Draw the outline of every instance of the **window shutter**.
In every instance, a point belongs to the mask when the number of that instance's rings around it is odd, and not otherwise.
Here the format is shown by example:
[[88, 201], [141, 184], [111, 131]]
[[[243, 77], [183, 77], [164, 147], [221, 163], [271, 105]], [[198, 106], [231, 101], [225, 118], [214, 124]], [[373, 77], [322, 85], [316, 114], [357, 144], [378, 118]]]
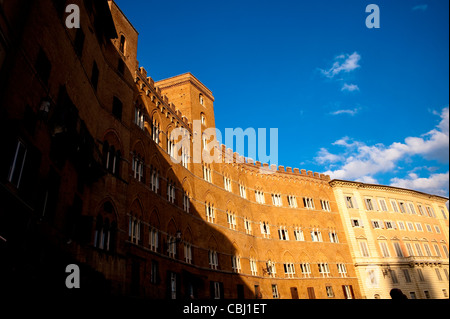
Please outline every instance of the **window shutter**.
[[378, 211], [380, 210], [379, 208], [377, 199], [374, 198], [372, 202], [373, 202], [373, 204], [374, 210]]

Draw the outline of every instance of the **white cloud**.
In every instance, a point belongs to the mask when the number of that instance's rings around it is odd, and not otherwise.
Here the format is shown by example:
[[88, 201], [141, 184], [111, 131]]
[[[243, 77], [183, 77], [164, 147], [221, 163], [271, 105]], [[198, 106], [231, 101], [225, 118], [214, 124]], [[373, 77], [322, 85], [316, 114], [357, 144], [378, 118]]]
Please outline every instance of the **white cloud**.
[[409, 174], [408, 177], [404, 179], [396, 178], [391, 179], [391, 186], [405, 188], [443, 196], [447, 196], [449, 188], [449, 172], [445, 173], [439, 174], [433, 174], [427, 178], [420, 178], [417, 174], [413, 173]]
[[426, 11], [428, 9], [428, 5], [426, 4], [421, 4], [423, 5], [418, 5], [413, 7], [412, 10], [415, 11]]
[[319, 151], [319, 155], [316, 159], [320, 164], [329, 163], [333, 163], [338, 162], [343, 160], [344, 159], [340, 156], [329, 153], [325, 148], [323, 148]]
[[[440, 112], [441, 121], [437, 127], [429, 132], [419, 137], [407, 137], [403, 143], [396, 142], [387, 147], [382, 144], [378, 144], [369, 146], [362, 142], [358, 141], [354, 141], [347, 137], [338, 140], [332, 145], [344, 147], [344, 151], [340, 154], [333, 154], [326, 149], [322, 148], [315, 159], [317, 163], [322, 164], [332, 163], [334, 166], [328, 166], [329, 170], [325, 173], [336, 179], [364, 180], [372, 182], [376, 180], [372, 177], [379, 173], [394, 172], [398, 167], [399, 160], [408, 160], [413, 156], [419, 155], [428, 160], [437, 160], [443, 163], [449, 163], [449, 108], [447, 107]], [[442, 181], [442, 177], [438, 174], [434, 174], [429, 178], [431, 182], [438, 182]], [[413, 181], [414, 176], [410, 174], [409, 179], [403, 180], [402, 179], [392, 180], [395, 184], [405, 183], [409, 180]], [[418, 179], [419, 183], [426, 184], [425, 180]], [[340, 164], [340, 168], [332, 170], [337, 164]], [[343, 159], [338, 162], [337, 159]]]
[[345, 83], [341, 90], [342, 91], [346, 91], [351, 92], [358, 91], [360, 90], [358, 86], [354, 84], [349, 84]]
[[347, 114], [353, 116], [357, 114], [359, 110], [360, 109], [342, 109], [344, 110], [340, 110], [330, 113], [332, 115], [338, 115]]
[[360, 67], [359, 62], [361, 60], [361, 56], [356, 52], [352, 53], [354, 54], [348, 55], [350, 54], [341, 55], [335, 58], [335, 60], [337, 60], [329, 70], [321, 70], [322, 74], [328, 77], [329, 78], [334, 78], [334, 77], [342, 72], [346, 72], [347, 73], [352, 71]]

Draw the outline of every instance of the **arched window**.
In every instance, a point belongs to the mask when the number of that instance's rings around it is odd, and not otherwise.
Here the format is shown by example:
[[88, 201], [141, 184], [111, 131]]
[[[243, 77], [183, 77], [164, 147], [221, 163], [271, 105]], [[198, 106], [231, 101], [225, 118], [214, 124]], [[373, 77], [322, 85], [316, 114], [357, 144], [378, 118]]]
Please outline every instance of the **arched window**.
[[160, 126], [157, 120], [155, 119], [153, 119], [152, 126], [152, 135], [153, 141], [157, 144], [159, 144], [160, 140], [159, 138], [160, 136]]
[[[111, 252], [115, 251], [116, 244], [117, 223], [114, 221], [110, 222], [110, 218], [114, 218], [114, 215], [112, 215], [114, 211], [112, 204], [110, 202], [106, 202], [103, 206], [102, 212], [97, 216], [94, 234], [94, 247], [104, 251]], [[105, 217], [110, 214], [111, 216]]]
[[201, 105], [204, 105], [204, 98], [202, 94], [200, 94], [199, 97], [199, 101]]
[[199, 114], [201, 115], [201, 121], [202, 125], [206, 126], [206, 117], [204, 113]]
[[146, 183], [145, 182], [145, 161], [141, 155], [136, 153], [137, 152], [133, 152], [132, 165], [132, 170], [134, 178], [140, 182]]
[[116, 150], [115, 146], [111, 145], [106, 141], [103, 144], [103, 165], [106, 170], [110, 173], [114, 175], [119, 177], [120, 175], [120, 170], [121, 154], [120, 150]]
[[126, 39], [124, 35], [121, 35], [120, 40], [120, 42], [119, 49], [121, 53], [125, 54]]

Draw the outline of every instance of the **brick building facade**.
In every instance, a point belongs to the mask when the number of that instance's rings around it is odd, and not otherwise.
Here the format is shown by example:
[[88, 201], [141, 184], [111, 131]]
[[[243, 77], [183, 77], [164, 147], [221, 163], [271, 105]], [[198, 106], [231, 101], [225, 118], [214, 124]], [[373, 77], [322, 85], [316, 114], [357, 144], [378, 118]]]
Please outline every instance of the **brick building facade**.
[[[137, 62], [138, 33], [113, 1], [70, 1], [80, 6], [81, 29], [68, 29], [65, 25], [65, 1], [52, 0], [34, 1], [17, 0], [0, 2], [0, 127], [4, 151], [0, 161], [0, 257], [0, 281], [13, 292], [30, 294], [43, 287], [66, 294], [64, 268], [73, 262], [81, 267], [82, 292], [158, 299], [259, 298], [272, 299], [343, 298], [361, 298], [358, 279], [338, 205], [328, 176], [303, 170], [268, 166], [231, 153], [223, 146], [218, 147], [218, 156], [233, 158], [233, 163], [193, 163], [195, 147], [203, 147], [201, 142], [175, 153], [170, 133], [177, 128], [185, 128], [191, 139], [202, 141], [202, 129], [215, 126], [213, 93], [190, 73], [155, 82]], [[203, 123], [199, 129], [194, 124], [194, 120]], [[175, 165], [173, 158], [181, 159], [181, 163]]]

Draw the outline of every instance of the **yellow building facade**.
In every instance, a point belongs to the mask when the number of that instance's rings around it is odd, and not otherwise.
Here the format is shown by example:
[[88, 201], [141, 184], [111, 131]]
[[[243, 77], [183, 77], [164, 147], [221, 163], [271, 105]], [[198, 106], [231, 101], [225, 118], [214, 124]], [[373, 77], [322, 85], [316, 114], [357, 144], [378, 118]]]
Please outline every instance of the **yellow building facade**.
[[400, 289], [410, 299], [448, 299], [449, 287], [449, 252], [448, 248], [449, 232], [448, 210], [446, 206], [447, 198], [394, 187], [339, 180], [329, 182], [334, 191], [355, 267], [363, 299], [390, 299], [390, 291], [394, 288]]

